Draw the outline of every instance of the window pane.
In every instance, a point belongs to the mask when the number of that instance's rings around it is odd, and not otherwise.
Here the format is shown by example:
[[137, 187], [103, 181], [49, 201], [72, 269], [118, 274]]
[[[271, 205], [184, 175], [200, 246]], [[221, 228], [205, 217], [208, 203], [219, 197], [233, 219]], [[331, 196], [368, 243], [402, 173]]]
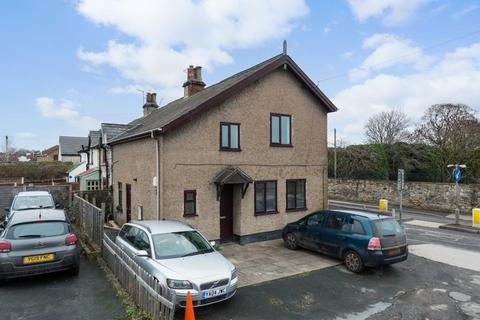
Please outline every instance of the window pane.
[[265, 211], [264, 194], [264, 189], [265, 185], [261, 183], [256, 185], [256, 192], [255, 196], [256, 206], [256, 211], [259, 212]]
[[239, 126], [237, 125], [231, 125], [230, 128], [231, 139], [230, 144], [230, 148], [236, 149], [239, 148]]
[[295, 185], [296, 185], [295, 181], [288, 181], [287, 184], [287, 207], [288, 209], [292, 209], [295, 208], [296, 204], [295, 203]]
[[266, 185], [266, 207], [267, 211], [272, 211], [276, 210], [276, 184], [273, 182], [267, 182]]
[[194, 202], [186, 202], [185, 205], [185, 214], [195, 214], [194, 207]]
[[297, 192], [296, 203], [296, 207], [299, 208], [304, 208], [305, 206], [305, 183], [303, 180], [299, 180], [298, 182], [297, 180], [296, 194]]
[[272, 116], [271, 119], [271, 131], [272, 129], [271, 135], [272, 143], [280, 143], [279, 130], [279, 119], [281, 119], [277, 116]]
[[282, 116], [281, 119], [281, 143], [284, 144], [290, 144], [290, 117], [284, 116]]
[[351, 227], [351, 231], [352, 233], [361, 234], [365, 234], [365, 231], [360, 221], [354, 219]]
[[343, 226], [343, 217], [338, 216], [331, 214], [327, 221], [327, 228], [338, 229], [336, 230], [341, 230]]
[[194, 193], [192, 192], [187, 192], [186, 195], [186, 200], [189, 201], [193, 201], [194, 199]]
[[227, 148], [229, 147], [228, 135], [229, 127], [228, 125], [222, 125], [221, 128], [221, 146]]

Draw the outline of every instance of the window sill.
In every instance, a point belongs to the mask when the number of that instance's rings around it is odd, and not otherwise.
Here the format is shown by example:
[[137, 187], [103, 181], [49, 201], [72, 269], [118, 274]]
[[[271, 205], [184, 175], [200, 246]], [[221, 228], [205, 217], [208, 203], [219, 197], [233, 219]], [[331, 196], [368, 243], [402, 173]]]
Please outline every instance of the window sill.
[[231, 148], [220, 148], [219, 151], [235, 152], [240, 152], [243, 151], [239, 148], [235, 149]]
[[291, 144], [284, 144], [270, 143], [270, 147], [283, 147], [290, 148], [294, 146]]
[[254, 215], [257, 216], [262, 216], [276, 214], [280, 213], [276, 210], [274, 211], [259, 212], [255, 212]]
[[295, 212], [306, 211], [309, 209], [305, 207], [306, 208], [298, 208], [286, 209], [286, 212]]
[[187, 218], [194, 217], [198, 217], [198, 214], [183, 214], [183, 217]]

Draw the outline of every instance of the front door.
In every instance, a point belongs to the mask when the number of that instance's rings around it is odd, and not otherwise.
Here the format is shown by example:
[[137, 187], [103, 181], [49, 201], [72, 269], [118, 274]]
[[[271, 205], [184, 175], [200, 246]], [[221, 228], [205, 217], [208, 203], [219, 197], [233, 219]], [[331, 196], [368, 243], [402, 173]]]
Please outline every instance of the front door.
[[220, 201], [220, 240], [223, 242], [231, 241], [233, 237], [233, 185], [224, 185], [222, 189]]
[[131, 220], [131, 186], [130, 184], [126, 184], [126, 216], [127, 222], [130, 222]]

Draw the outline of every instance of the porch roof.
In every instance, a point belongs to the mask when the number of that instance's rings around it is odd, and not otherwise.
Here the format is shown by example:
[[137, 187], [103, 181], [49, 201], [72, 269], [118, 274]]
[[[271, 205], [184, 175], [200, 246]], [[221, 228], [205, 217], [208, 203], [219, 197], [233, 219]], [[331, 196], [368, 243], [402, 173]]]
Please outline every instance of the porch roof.
[[221, 185], [228, 184], [248, 184], [254, 181], [253, 180], [253, 179], [243, 171], [239, 168], [234, 168], [230, 167], [224, 169], [217, 174], [214, 179], [214, 183], [217, 184]]

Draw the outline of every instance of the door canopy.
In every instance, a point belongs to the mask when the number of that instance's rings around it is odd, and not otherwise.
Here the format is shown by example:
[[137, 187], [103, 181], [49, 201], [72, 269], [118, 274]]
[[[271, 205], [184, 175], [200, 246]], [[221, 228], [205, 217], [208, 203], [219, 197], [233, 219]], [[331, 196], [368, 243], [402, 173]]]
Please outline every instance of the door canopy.
[[236, 168], [229, 167], [224, 169], [218, 173], [215, 177], [213, 182], [217, 185], [217, 200], [221, 199], [220, 198], [221, 191], [224, 185], [229, 184], [242, 184], [242, 198], [243, 198], [248, 188], [249, 184], [253, 182], [253, 179], [240, 169]]

